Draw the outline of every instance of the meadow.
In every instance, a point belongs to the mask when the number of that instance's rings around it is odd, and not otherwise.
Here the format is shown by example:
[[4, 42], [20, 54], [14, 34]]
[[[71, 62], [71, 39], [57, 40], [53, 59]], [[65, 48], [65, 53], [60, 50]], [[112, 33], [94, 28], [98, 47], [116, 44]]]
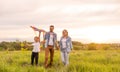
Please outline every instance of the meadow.
[[70, 54], [70, 65], [66, 67], [62, 64], [60, 57], [60, 53], [59, 51], [55, 51], [54, 59], [54, 63], [52, 67], [50, 68], [45, 69], [43, 65], [44, 65], [44, 51], [41, 51], [40, 55], [39, 53], [39, 66], [31, 66], [30, 63], [31, 51], [0, 51], [0, 72], [120, 72], [120, 50], [91, 50], [92, 51], [84, 50], [81, 50], [77, 51], [72, 51]]

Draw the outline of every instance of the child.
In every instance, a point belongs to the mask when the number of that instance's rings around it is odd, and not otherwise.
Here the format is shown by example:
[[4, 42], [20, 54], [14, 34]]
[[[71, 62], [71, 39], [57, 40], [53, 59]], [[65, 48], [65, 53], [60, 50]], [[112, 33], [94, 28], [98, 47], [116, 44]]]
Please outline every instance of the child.
[[38, 65], [38, 61], [40, 49], [40, 38], [41, 32], [45, 33], [45, 30], [36, 28], [37, 27], [31, 26], [30, 26], [34, 31], [38, 31], [39, 32], [39, 36], [35, 36], [34, 39], [35, 42], [31, 45], [33, 45], [33, 48], [31, 58], [31, 65], [34, 65], [34, 61], [35, 59], [35, 64]]
[[35, 61], [36, 67], [38, 65], [38, 61], [40, 49], [40, 38], [36, 36], [34, 38], [35, 43], [34, 41], [33, 45], [32, 43], [33, 47], [31, 58], [31, 65], [34, 65], [34, 59]]

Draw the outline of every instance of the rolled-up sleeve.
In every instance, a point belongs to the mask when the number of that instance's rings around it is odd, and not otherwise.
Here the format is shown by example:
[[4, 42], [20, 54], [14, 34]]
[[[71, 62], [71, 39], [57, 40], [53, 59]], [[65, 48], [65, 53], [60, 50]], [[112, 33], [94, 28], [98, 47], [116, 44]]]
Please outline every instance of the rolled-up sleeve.
[[46, 33], [44, 37], [44, 40], [48, 39], [47, 38], [48, 33]]
[[72, 43], [72, 39], [70, 37], [70, 46], [71, 50], [73, 47]]
[[57, 42], [57, 34], [55, 32], [55, 39]]

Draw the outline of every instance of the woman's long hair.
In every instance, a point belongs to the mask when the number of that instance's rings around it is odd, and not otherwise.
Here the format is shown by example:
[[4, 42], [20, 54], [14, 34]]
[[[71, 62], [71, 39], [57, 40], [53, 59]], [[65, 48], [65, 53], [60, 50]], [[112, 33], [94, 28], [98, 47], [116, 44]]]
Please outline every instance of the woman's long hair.
[[[68, 32], [65, 28], [62, 32], [62, 33], [66, 32], [67, 34], [66, 38], [67, 36], [68, 38]], [[64, 35], [63, 36], [64, 38]]]

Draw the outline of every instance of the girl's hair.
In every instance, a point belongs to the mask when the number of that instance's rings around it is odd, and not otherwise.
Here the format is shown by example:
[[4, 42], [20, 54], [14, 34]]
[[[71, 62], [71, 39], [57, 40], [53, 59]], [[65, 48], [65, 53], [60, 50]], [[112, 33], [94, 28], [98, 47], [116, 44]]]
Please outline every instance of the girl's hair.
[[65, 29], [62, 31], [67, 33], [67, 37], [68, 35], [68, 31]]

